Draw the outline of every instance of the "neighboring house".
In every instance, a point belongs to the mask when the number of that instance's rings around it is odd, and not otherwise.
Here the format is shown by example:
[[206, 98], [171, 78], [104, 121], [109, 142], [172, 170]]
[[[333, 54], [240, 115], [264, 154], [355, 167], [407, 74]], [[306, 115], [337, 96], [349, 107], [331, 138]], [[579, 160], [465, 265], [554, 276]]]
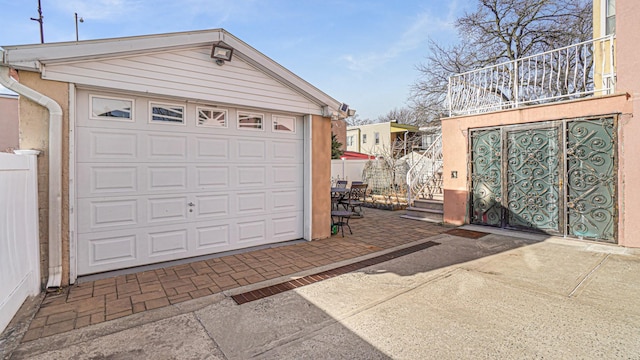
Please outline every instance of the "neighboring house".
[[345, 152], [347, 148], [346, 141], [346, 134], [347, 124], [344, 119], [336, 119], [331, 121], [331, 128], [332, 134], [336, 135], [336, 140], [342, 145], [340, 149]]
[[403, 124], [399, 124], [395, 121], [347, 127], [347, 151], [359, 152], [375, 156], [390, 156], [393, 151], [394, 156], [402, 156], [412, 151], [415, 146], [420, 147], [420, 140], [415, 144], [416, 140], [416, 136], [419, 132], [419, 128], [415, 126]]
[[18, 95], [16, 94], [0, 93], [0, 152], [18, 148]]
[[[49, 268], [49, 288], [76, 282], [78, 276], [298, 239], [322, 239], [330, 236], [331, 118], [345, 118], [345, 106], [223, 29], [87, 41], [2, 47], [1, 80], [20, 95], [20, 148], [44, 150], [40, 159], [40, 179], [49, 179], [49, 184], [40, 183], [41, 233], [45, 269]], [[8, 67], [19, 70], [19, 84], [7, 77]]]
[[[640, 247], [640, 222], [636, 221], [640, 210], [640, 141], [640, 70], [640, 49], [637, 45], [640, 41], [640, 4], [635, 0], [595, 0], [594, 5], [594, 40], [549, 54], [539, 54], [505, 66], [518, 70], [517, 76], [502, 81], [502, 85], [519, 84], [510, 89], [505, 87], [500, 90], [502, 94], [520, 94], [509, 102], [491, 92], [496, 88], [486, 74], [498, 74], [489, 68], [450, 77], [450, 117], [442, 119], [444, 167], [444, 219], [446, 223], [459, 224], [470, 223], [498, 227], [540, 231], [554, 235], [615, 243], [629, 247]], [[562, 64], [553, 61], [561, 52]], [[527, 81], [534, 73], [538, 75], [535, 82]], [[566, 79], [561, 74], [573, 74]], [[585, 74], [580, 73], [585, 69], [591, 69]]]

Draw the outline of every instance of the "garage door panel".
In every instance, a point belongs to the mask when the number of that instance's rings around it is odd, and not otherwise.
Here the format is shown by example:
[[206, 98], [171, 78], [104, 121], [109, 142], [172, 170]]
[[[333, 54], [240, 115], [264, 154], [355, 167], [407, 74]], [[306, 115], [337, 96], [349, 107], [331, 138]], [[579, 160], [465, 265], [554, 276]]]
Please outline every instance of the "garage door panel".
[[272, 224], [272, 231], [271, 238], [278, 239], [282, 239], [282, 241], [298, 238], [302, 235], [301, 217], [303, 213], [299, 212], [288, 216], [274, 216], [271, 222]]
[[263, 191], [258, 192], [240, 192], [236, 194], [236, 216], [243, 216], [250, 215], [258, 213], [265, 213], [267, 209], [267, 194]]
[[150, 232], [147, 237], [148, 241], [148, 256], [151, 258], [163, 256], [168, 256], [186, 253], [188, 250], [188, 232], [186, 228], [180, 229], [169, 231], [164, 231]]
[[230, 243], [230, 226], [228, 222], [224, 222], [219, 224], [199, 226], [196, 227], [196, 249], [199, 254], [206, 253], [210, 253], [213, 251], [223, 251], [229, 249]]
[[228, 217], [230, 214], [230, 205], [229, 194], [225, 193], [226, 194], [208, 195], [196, 195], [195, 208], [195, 215], [198, 220], [224, 217]]
[[229, 157], [229, 148], [230, 146], [229, 139], [210, 137], [197, 137], [194, 142], [195, 150], [195, 159], [201, 161], [226, 161]]
[[118, 164], [106, 164], [94, 165], [83, 163], [77, 166], [78, 196], [99, 196], [108, 194], [111, 195], [136, 193], [139, 189], [139, 167], [133, 164], [125, 166]]
[[295, 162], [301, 163], [303, 160], [303, 143], [300, 139], [299, 141], [293, 140], [288, 141], [282, 140], [274, 140], [271, 144], [271, 151], [272, 149], [271, 157], [276, 160], [280, 161]]
[[302, 188], [298, 188], [294, 189], [284, 190], [271, 191], [272, 202], [272, 206], [271, 208], [273, 212], [294, 211], [302, 211], [303, 207], [303, 203], [301, 195], [302, 191]]
[[178, 160], [187, 161], [187, 137], [182, 135], [168, 135], [150, 134], [147, 138], [148, 153], [147, 154], [149, 160]]
[[106, 198], [102, 197], [100, 198], [78, 199], [78, 207], [83, 210], [78, 212], [77, 223], [79, 234], [95, 231], [101, 231], [124, 228], [134, 228], [145, 224], [144, 218], [141, 217], [142, 210], [137, 199], [130, 197], [114, 197]]
[[135, 161], [138, 157], [139, 149], [140, 136], [133, 132], [126, 132], [113, 130], [82, 128], [78, 128], [78, 139], [77, 148], [82, 150], [78, 152], [78, 162], [114, 160], [120, 161], [125, 160]]
[[262, 187], [266, 186], [267, 182], [266, 175], [266, 170], [265, 166], [251, 165], [253, 166], [240, 166], [236, 167], [237, 181], [237, 188], [252, 187]]
[[187, 191], [188, 187], [187, 171], [187, 165], [183, 166], [151, 166], [147, 167], [147, 189], [149, 192], [162, 191], [171, 191], [175, 192], [180, 191], [182, 192]]
[[267, 222], [262, 216], [257, 218], [248, 218], [241, 220], [237, 221], [237, 243], [241, 244], [244, 243], [263, 243], [267, 238]]
[[236, 139], [235, 143], [237, 158], [238, 162], [247, 161], [266, 160], [266, 140], [252, 140]]
[[229, 173], [230, 174], [229, 166], [225, 165], [216, 166], [210, 165], [212, 166], [196, 166], [195, 171], [195, 188], [203, 190], [225, 189], [229, 187], [230, 183]]
[[176, 196], [174, 197], [152, 197], [147, 200], [147, 205], [148, 223], [162, 223], [178, 221], [187, 221], [187, 209], [189, 201], [187, 196]]
[[122, 268], [136, 265], [138, 258], [138, 233], [134, 230], [132, 231], [120, 231], [116, 233], [100, 233], [82, 236], [79, 236], [78, 247], [78, 267], [81, 269], [91, 268], [94, 272], [104, 271], [117, 268]]
[[271, 183], [275, 186], [280, 187], [288, 187], [297, 186], [301, 183], [303, 176], [302, 169], [302, 165], [274, 165], [270, 168], [272, 179]]

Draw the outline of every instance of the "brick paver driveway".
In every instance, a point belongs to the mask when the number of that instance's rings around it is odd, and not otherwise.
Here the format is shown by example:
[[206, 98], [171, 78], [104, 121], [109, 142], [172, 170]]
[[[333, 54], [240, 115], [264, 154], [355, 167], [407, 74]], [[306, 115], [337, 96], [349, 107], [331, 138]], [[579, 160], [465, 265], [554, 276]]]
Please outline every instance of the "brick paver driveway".
[[436, 224], [399, 218], [402, 213], [371, 209], [366, 209], [364, 218], [349, 221], [354, 234], [337, 235], [327, 239], [251, 251], [147, 271], [112, 277], [78, 284], [54, 293], [47, 294], [22, 341], [28, 341], [149, 310], [205, 296], [223, 291], [320, 267], [374, 253], [442, 233], [448, 229]]

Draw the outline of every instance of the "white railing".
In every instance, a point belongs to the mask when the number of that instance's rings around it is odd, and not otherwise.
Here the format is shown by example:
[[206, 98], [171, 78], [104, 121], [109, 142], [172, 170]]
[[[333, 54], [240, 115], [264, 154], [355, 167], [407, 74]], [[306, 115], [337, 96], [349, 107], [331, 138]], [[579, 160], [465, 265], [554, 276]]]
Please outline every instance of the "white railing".
[[610, 35], [604, 37], [584, 42], [488, 67], [450, 76], [447, 97], [449, 109], [449, 116], [464, 115], [509, 109], [524, 106], [570, 100], [590, 96], [614, 93], [615, 86], [614, 37]]
[[440, 134], [434, 140], [428, 149], [419, 155], [414, 161], [407, 173], [406, 177], [407, 189], [407, 201], [410, 206], [413, 200], [418, 198], [433, 199], [435, 194], [442, 194], [442, 169], [443, 165], [442, 146], [442, 135]]

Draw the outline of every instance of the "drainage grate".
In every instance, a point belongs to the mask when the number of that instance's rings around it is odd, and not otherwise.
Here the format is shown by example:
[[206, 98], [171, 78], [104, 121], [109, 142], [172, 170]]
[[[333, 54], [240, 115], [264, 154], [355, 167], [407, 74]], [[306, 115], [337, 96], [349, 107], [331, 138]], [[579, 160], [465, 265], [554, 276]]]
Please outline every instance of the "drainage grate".
[[290, 290], [334, 277], [387, 261], [438, 245], [440, 243], [430, 241], [423, 243], [365, 260], [326, 271], [292, 280], [271, 286], [231, 296], [235, 302], [239, 305], [284, 292]]
[[484, 236], [489, 235], [489, 233], [482, 232], [470, 230], [456, 228], [456, 229], [449, 230], [444, 233], [447, 234], [462, 237], [473, 239], [478, 239]]

